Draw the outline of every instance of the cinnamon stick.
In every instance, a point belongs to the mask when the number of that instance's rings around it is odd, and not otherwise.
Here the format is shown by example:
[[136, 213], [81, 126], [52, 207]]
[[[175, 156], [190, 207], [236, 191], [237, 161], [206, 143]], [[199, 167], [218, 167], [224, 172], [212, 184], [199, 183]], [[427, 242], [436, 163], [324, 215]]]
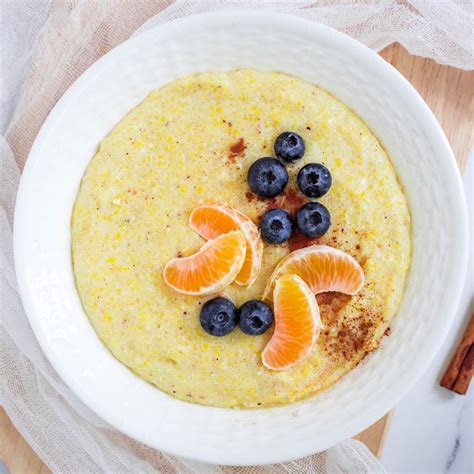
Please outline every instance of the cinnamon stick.
[[474, 315], [472, 315], [469, 323], [462, 340], [457, 347], [454, 355], [440, 383], [441, 386], [460, 394], [465, 394], [473, 375], [473, 365], [474, 351], [473, 347], [474, 343]]
[[456, 393], [464, 395], [467, 391], [470, 382], [473, 376], [474, 368], [474, 345], [471, 346], [467, 355], [460, 370], [459, 374], [454, 385], [453, 389]]

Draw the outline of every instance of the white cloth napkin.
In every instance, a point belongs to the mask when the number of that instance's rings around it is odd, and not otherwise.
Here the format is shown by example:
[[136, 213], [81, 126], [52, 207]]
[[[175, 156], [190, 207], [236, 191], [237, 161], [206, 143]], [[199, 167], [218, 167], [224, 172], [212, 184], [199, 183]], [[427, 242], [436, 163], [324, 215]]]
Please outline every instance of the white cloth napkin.
[[472, 34], [473, 14], [470, 1], [441, 0], [436, 2], [391, 0], [367, 2], [298, 0], [286, 1], [202, 0], [142, 0], [135, 2], [124, 0], [17, 0], [0, 4], [1, 56], [1, 130], [4, 135], [0, 139], [0, 401], [20, 432], [54, 472], [229, 472], [258, 473], [262, 472], [371, 473], [386, 472], [362, 443], [350, 439], [323, 453], [296, 461], [272, 466], [247, 468], [211, 466], [178, 459], [138, 443], [112, 428], [83, 405], [58, 376], [43, 354], [31, 330], [18, 294], [13, 261], [12, 230], [14, 204], [19, 178], [33, 140], [51, 108], [77, 76], [99, 57], [132, 34], [185, 15], [218, 9], [242, 7], [286, 12], [324, 23], [350, 34], [377, 51], [397, 40], [412, 53], [431, 57], [440, 62], [467, 69], [473, 68]]

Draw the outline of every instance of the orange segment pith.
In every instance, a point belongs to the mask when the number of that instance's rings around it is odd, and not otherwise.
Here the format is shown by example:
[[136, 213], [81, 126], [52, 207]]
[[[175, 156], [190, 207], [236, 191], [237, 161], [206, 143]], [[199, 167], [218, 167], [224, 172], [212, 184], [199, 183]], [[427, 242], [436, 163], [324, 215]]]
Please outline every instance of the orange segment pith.
[[177, 292], [190, 295], [205, 295], [219, 292], [233, 281], [241, 269], [245, 258], [246, 250], [246, 241], [241, 231], [233, 231], [206, 242], [196, 254], [183, 258], [174, 258], [167, 263], [163, 272], [164, 282]]
[[333, 291], [353, 295], [359, 292], [363, 285], [365, 279], [363, 270], [357, 261], [350, 255], [332, 247], [321, 245], [313, 245], [290, 253], [278, 264], [271, 277], [264, 292], [264, 299], [271, 299], [274, 285], [279, 276], [286, 273], [296, 274], [304, 280], [314, 294]]
[[300, 362], [308, 356], [319, 334], [321, 327], [319, 309], [314, 295], [306, 283], [298, 275], [286, 274], [278, 278], [276, 282], [273, 296], [274, 304], [275, 326], [273, 335], [262, 353], [262, 363], [268, 368], [274, 370], [282, 370], [291, 367]]
[[231, 206], [221, 205], [203, 205], [194, 209], [191, 214], [189, 222], [192, 229], [202, 237], [206, 239], [213, 239], [222, 234], [227, 233], [233, 230], [238, 230], [242, 232], [246, 240], [247, 248], [245, 260], [240, 271], [235, 279], [235, 283], [247, 286], [251, 285], [257, 277], [261, 267], [263, 248], [258, 229], [254, 223], [244, 214]]

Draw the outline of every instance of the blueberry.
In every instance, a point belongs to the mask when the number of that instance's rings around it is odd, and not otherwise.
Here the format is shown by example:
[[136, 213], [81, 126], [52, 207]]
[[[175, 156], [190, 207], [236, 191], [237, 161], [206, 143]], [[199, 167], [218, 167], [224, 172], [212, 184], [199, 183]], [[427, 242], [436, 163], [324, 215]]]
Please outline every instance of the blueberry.
[[305, 152], [305, 146], [303, 138], [295, 132], [284, 132], [278, 136], [275, 142], [274, 146], [274, 150], [277, 157], [285, 161], [290, 162], [298, 160], [302, 158]]
[[251, 300], [242, 305], [239, 311], [239, 327], [245, 334], [252, 335], [260, 335], [267, 331], [272, 324], [274, 319], [272, 310], [268, 305], [261, 301], [255, 300]]
[[248, 183], [252, 191], [261, 196], [271, 198], [276, 196], [281, 193], [287, 184], [289, 178], [288, 173], [284, 165], [276, 159], [268, 157], [264, 157], [257, 160], [253, 163], [249, 169], [247, 177]]
[[310, 163], [301, 168], [297, 176], [297, 182], [302, 193], [311, 198], [319, 198], [328, 192], [332, 183], [332, 178], [330, 172], [324, 165], [316, 163]]
[[331, 223], [330, 214], [326, 207], [317, 202], [309, 202], [303, 206], [298, 210], [296, 215], [297, 227], [302, 235], [312, 238], [319, 237], [326, 233], [329, 228]]
[[216, 336], [224, 336], [231, 332], [236, 326], [238, 319], [238, 312], [236, 306], [229, 300], [223, 297], [217, 297], [205, 303], [201, 309], [200, 320], [201, 325], [204, 330], [211, 335]]
[[261, 234], [263, 239], [267, 242], [273, 244], [279, 244], [288, 241], [293, 231], [293, 223], [288, 212], [282, 209], [271, 209], [262, 216], [260, 223]]

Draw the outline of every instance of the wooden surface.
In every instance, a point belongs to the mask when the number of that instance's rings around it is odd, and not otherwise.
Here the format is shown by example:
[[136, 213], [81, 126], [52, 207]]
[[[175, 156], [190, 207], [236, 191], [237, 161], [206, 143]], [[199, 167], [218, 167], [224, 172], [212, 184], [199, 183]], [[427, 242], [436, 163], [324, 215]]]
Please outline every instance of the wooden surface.
[[[412, 56], [398, 45], [392, 45], [384, 50], [381, 54], [384, 58], [398, 69], [415, 87], [431, 108], [444, 130], [452, 147], [460, 168], [464, 169], [469, 150], [473, 146], [474, 123], [474, 104], [473, 100], [474, 82], [474, 72], [467, 72], [444, 66], [440, 66], [431, 60]], [[10, 422], [4, 411], [0, 407], [0, 458], [8, 467], [12, 474], [47, 474], [49, 470], [26, 443]], [[375, 455], [380, 455], [388, 428], [390, 415], [386, 415], [376, 423], [355, 437], [364, 442]]]
[[465, 71], [445, 66], [441, 66], [431, 60], [413, 56], [409, 54], [399, 45], [391, 45], [380, 54], [405, 76], [418, 91], [428, 104], [441, 125], [450, 143], [461, 170], [463, 170], [470, 150], [474, 142], [474, 102], [473, 98], [474, 84], [474, 71]]
[[[0, 460], [4, 462], [12, 474], [48, 474], [50, 471], [14, 427], [4, 410], [0, 406]], [[3, 471], [0, 463], [0, 473]]]

